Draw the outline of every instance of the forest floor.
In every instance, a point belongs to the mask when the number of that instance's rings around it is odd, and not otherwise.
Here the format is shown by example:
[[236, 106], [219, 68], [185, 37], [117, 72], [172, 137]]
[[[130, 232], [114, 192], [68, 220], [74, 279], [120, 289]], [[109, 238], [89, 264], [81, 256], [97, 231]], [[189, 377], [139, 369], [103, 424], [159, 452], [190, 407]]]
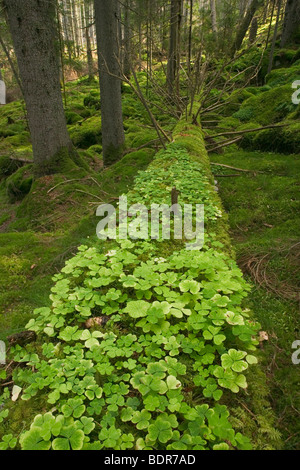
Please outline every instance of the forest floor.
[[[18, 198], [21, 186], [13, 174], [0, 180], [0, 340], [5, 340], [9, 335], [22, 331], [36, 308], [48, 305], [53, 276], [75, 252], [79, 244], [92, 244], [96, 242], [95, 230], [96, 226], [95, 207], [102, 202], [111, 202], [130, 188], [138, 171], [146, 168], [155, 154], [155, 145], [133, 151], [157, 137], [143, 108], [129, 90], [125, 90], [123, 106], [127, 146], [133, 150], [111, 169], [105, 171], [101, 166], [101, 140], [98, 127], [100, 118], [98, 84], [74, 83], [67, 85], [68, 108], [66, 112], [69, 128], [73, 141], [93, 170], [71, 169], [64, 175], [46, 178], [32, 184], [30, 197]], [[253, 286], [249, 299], [250, 305], [268, 338], [264, 343], [263, 369], [268, 379], [271, 403], [276, 416], [276, 427], [281, 432], [286, 449], [299, 449], [300, 436], [299, 421], [300, 408], [299, 367], [292, 363], [292, 343], [299, 338], [299, 231], [300, 217], [297, 200], [299, 192], [300, 155], [273, 153], [256, 150], [242, 150], [235, 146], [223, 153], [210, 155], [213, 162], [253, 171], [249, 174], [213, 166], [221, 198], [229, 218], [231, 234], [239, 265]], [[24, 117], [24, 111], [20, 103], [12, 103], [0, 112], [0, 165], [5, 163], [2, 157], [8, 153], [27, 158], [31, 165], [31, 152], [29, 135]], [[175, 120], [169, 117], [160, 123], [166, 131], [171, 131]], [[26, 183], [28, 179], [23, 167], [17, 170], [19, 180]], [[7, 127], [7, 116], [12, 116], [13, 122]]]
[[252, 170], [253, 173], [241, 173], [214, 166], [214, 172], [218, 181], [220, 196], [228, 214], [233, 244], [236, 251], [238, 264], [253, 287], [249, 297], [249, 304], [268, 336], [268, 341], [264, 342], [264, 360], [263, 367], [268, 379], [271, 403], [277, 417], [277, 427], [282, 433], [285, 449], [299, 449], [300, 431], [299, 426], [300, 402], [299, 379], [299, 366], [292, 364], [292, 344], [299, 336], [299, 261], [300, 251], [299, 238], [300, 216], [296, 203], [299, 196], [300, 176], [300, 156], [283, 154], [240, 151], [211, 156], [212, 162], [230, 165], [238, 168]]

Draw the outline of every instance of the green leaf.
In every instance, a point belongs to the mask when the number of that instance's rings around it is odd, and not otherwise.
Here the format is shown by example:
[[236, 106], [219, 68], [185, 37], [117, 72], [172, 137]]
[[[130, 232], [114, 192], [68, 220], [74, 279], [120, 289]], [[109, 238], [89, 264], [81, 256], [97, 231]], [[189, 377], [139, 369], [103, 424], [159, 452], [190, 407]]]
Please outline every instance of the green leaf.
[[192, 294], [196, 294], [200, 291], [201, 285], [201, 284], [196, 281], [192, 280], [183, 280], [179, 285], [180, 290], [185, 293], [187, 292], [191, 292]]
[[157, 418], [154, 424], [150, 425], [148, 430], [149, 432], [148, 436], [150, 440], [156, 442], [157, 440], [163, 444], [164, 444], [171, 440], [173, 435], [172, 427], [171, 426], [170, 422], [160, 419], [162, 418]]
[[132, 301], [128, 302], [126, 308], [122, 311], [129, 314], [129, 316], [135, 319], [145, 317], [147, 316], [147, 313], [151, 305], [147, 302], [142, 300], [137, 300], [139, 301]]
[[170, 375], [170, 376], [167, 377], [167, 383], [169, 390], [176, 390], [180, 388], [181, 386], [181, 382], [177, 380], [175, 376]]
[[20, 442], [22, 450], [49, 450], [51, 446], [51, 442], [49, 441], [50, 440], [46, 441], [41, 437], [41, 429], [37, 427], [32, 427], [29, 431], [25, 432], [20, 438]]

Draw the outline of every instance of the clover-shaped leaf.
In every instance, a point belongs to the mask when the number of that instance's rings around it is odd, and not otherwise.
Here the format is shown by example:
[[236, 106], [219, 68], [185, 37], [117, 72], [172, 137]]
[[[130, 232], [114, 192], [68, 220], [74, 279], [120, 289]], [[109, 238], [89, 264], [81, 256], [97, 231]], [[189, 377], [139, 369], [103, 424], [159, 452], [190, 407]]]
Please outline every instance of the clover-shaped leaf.
[[132, 301], [128, 302], [126, 307], [123, 311], [126, 313], [128, 313], [130, 317], [135, 319], [140, 318], [147, 316], [147, 313], [151, 305], [147, 302], [142, 300], [138, 300], [136, 301]]
[[225, 315], [227, 323], [230, 325], [244, 325], [245, 322], [243, 317], [241, 314], [235, 313], [231, 311], [228, 311]]
[[217, 377], [219, 385], [224, 388], [228, 388], [229, 389], [234, 393], [238, 393], [240, 388], [244, 388], [243, 389], [247, 388], [247, 382], [245, 376], [241, 374], [238, 374], [231, 370], [230, 369], [226, 370], [219, 366], [217, 366], [214, 371], [215, 378], [216, 377]]
[[181, 382], [177, 380], [175, 376], [170, 375], [170, 376], [167, 377], [167, 385], [169, 390], [176, 390], [180, 388], [181, 386]]
[[17, 438], [13, 437], [12, 433], [7, 435], [4, 435], [2, 438], [2, 442], [0, 442], [0, 450], [7, 450], [8, 448], [13, 449], [16, 447], [17, 442]]
[[132, 422], [135, 424], [136, 424], [137, 429], [140, 430], [148, 428], [150, 419], [151, 419], [151, 414], [145, 409], [141, 411], [142, 412], [136, 411], [134, 414], [132, 418]]
[[225, 369], [230, 369], [234, 371], [239, 373], [242, 372], [248, 368], [248, 364], [247, 362], [243, 360], [247, 354], [247, 353], [242, 351], [238, 351], [234, 349], [230, 349], [227, 354], [223, 354], [221, 358], [222, 363], [222, 367]]
[[81, 450], [83, 446], [85, 436], [83, 430], [77, 429], [75, 425], [70, 425], [70, 426], [63, 428], [60, 435], [63, 436], [57, 438], [52, 442], [52, 446], [53, 450]]
[[67, 326], [65, 329], [60, 332], [59, 338], [62, 339], [67, 342], [78, 341], [81, 337], [82, 332], [80, 331], [78, 331], [78, 327], [74, 326], [76, 327]]
[[46, 441], [43, 439], [40, 433], [40, 428], [36, 427], [32, 427], [30, 430], [21, 435], [20, 440], [20, 442], [22, 450], [49, 450], [51, 446], [51, 444], [50, 440]]
[[194, 280], [183, 280], [179, 285], [180, 290], [185, 293], [187, 292], [191, 292], [192, 294], [196, 294], [200, 291], [201, 285], [201, 284]]
[[72, 398], [68, 400], [66, 404], [62, 406], [62, 412], [66, 418], [72, 416], [75, 418], [79, 418], [82, 416], [85, 411], [85, 405], [83, 404], [83, 400], [79, 398]]
[[226, 340], [226, 336], [222, 334], [219, 334], [221, 328], [213, 327], [214, 326], [209, 326], [207, 330], [204, 330], [203, 335], [206, 340], [213, 340], [215, 344], [219, 346], [220, 345]]
[[148, 435], [150, 440], [156, 442], [157, 440], [161, 443], [164, 444], [171, 440], [173, 435], [172, 427], [170, 423], [170, 422], [167, 421], [160, 418], [157, 418], [155, 422], [149, 426], [149, 430], [148, 428], [149, 433]]
[[85, 341], [85, 347], [89, 349], [91, 349], [96, 346], [99, 346], [99, 342], [97, 338], [103, 338], [104, 336], [104, 334], [99, 331], [95, 331], [91, 332], [89, 330], [85, 330], [83, 331], [82, 331], [80, 339], [84, 341]]

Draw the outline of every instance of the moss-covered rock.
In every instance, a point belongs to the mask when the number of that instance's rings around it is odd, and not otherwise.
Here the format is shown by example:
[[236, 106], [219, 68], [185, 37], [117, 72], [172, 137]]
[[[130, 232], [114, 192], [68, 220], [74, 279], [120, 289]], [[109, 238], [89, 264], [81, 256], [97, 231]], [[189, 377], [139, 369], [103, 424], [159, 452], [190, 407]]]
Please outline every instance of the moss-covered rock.
[[82, 116], [75, 112], [71, 111], [66, 111], [65, 113], [67, 124], [70, 125], [74, 124], [82, 120]]
[[101, 108], [101, 102], [99, 97], [95, 96], [92, 95], [92, 91], [91, 94], [84, 98], [84, 106], [88, 108], [93, 108], [96, 110], [100, 110]]
[[295, 80], [299, 80], [300, 74], [300, 63], [298, 64], [288, 68], [284, 68], [274, 69], [270, 74], [266, 76], [266, 84], [271, 87], [273, 88], [282, 85], [290, 84], [291, 85]]
[[8, 156], [0, 156], [0, 179], [4, 177], [7, 177], [11, 175], [16, 171], [17, 171], [20, 166], [20, 163], [15, 160], [13, 160]]
[[224, 116], [231, 116], [231, 115], [239, 110], [242, 103], [249, 98], [253, 97], [253, 93], [252, 93], [246, 89], [237, 89], [230, 95], [229, 102], [225, 107], [224, 110]]
[[244, 122], [247, 122], [251, 120], [259, 122], [262, 126], [266, 126], [275, 123], [279, 122], [286, 118], [288, 114], [296, 110], [296, 106], [292, 102], [292, 89], [291, 84], [288, 85], [280, 86], [250, 98], [244, 101], [240, 109], [234, 116]]
[[32, 184], [33, 180], [32, 165], [27, 165], [21, 168], [20, 168], [6, 180], [6, 191], [10, 201], [12, 203], [23, 199], [30, 191]]
[[79, 125], [72, 126], [69, 130], [72, 141], [75, 147], [83, 149], [87, 149], [94, 145], [102, 144], [102, 136], [101, 119], [100, 115], [96, 115], [87, 119]]

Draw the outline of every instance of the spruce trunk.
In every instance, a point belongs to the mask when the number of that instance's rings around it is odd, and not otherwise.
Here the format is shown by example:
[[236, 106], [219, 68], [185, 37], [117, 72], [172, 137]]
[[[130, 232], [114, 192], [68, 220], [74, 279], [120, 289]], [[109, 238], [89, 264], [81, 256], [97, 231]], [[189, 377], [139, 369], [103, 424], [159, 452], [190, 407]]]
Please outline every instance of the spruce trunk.
[[9, 24], [18, 63], [24, 97], [26, 104], [32, 143], [35, 171], [38, 176], [58, 172], [69, 157], [75, 154], [67, 129], [60, 84], [59, 75], [58, 46], [59, 41], [55, 23], [55, 0], [5, 0]]

